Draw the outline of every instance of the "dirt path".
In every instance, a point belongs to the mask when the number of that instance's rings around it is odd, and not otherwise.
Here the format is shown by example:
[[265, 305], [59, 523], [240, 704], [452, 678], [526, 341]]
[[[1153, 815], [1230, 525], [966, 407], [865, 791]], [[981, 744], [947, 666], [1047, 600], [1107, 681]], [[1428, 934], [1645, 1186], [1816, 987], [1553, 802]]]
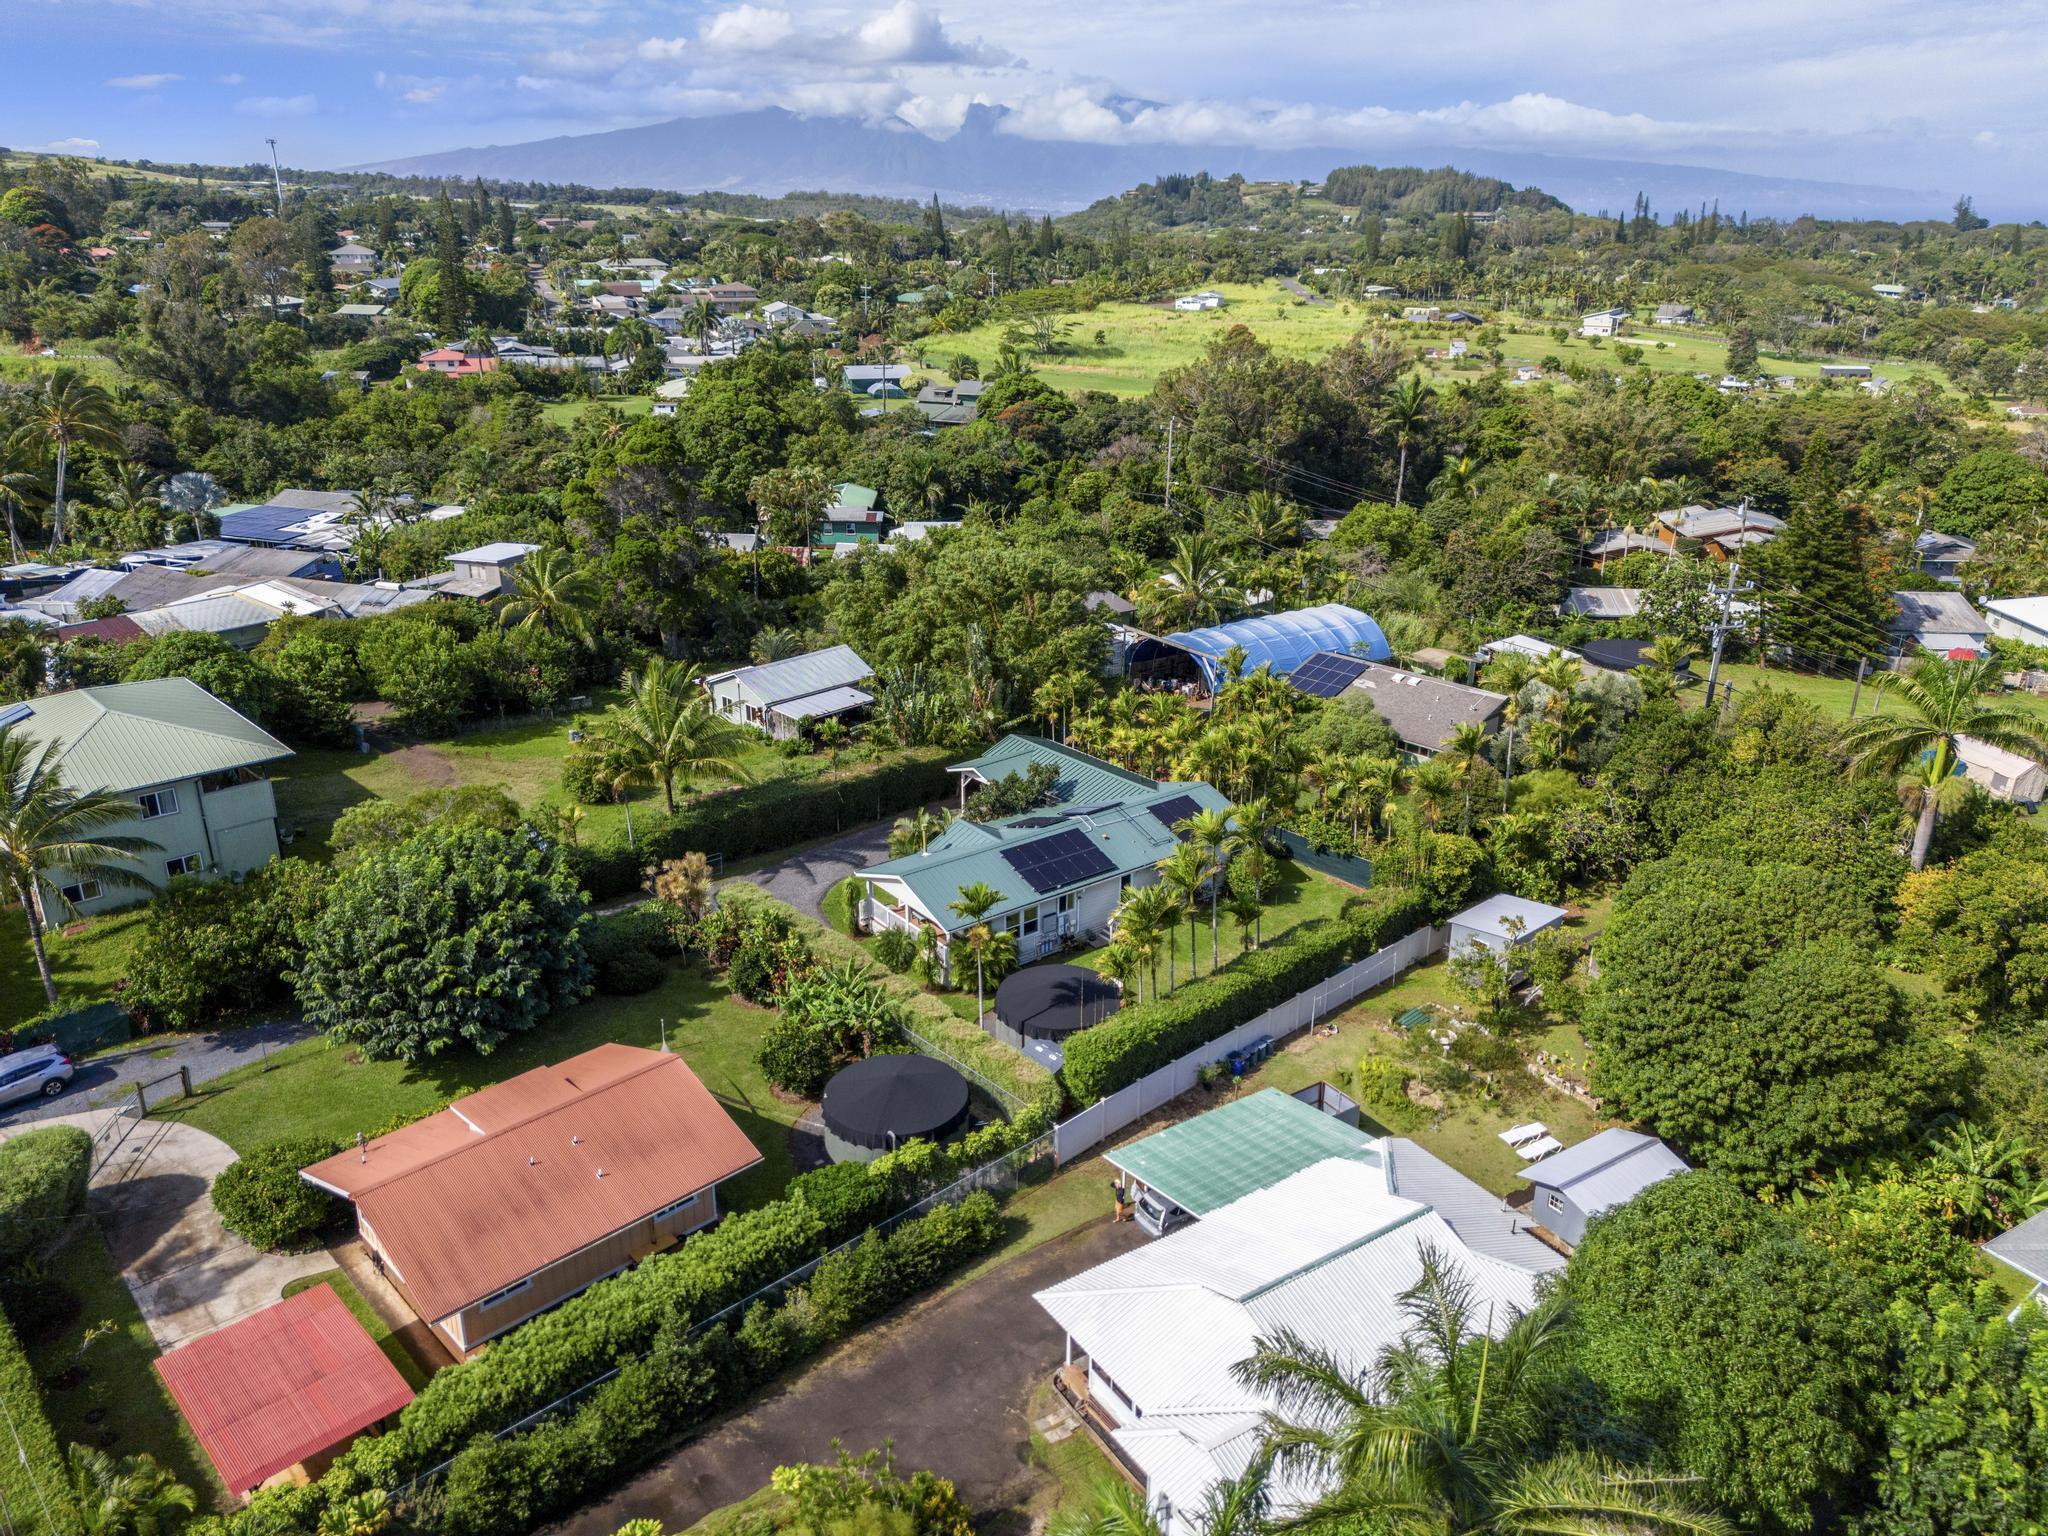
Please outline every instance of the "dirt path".
[[856, 1452], [892, 1439], [900, 1470], [927, 1468], [953, 1479], [967, 1504], [978, 1512], [1004, 1507], [1036, 1478], [1027, 1458], [1030, 1430], [1025, 1410], [1031, 1392], [1062, 1358], [1062, 1332], [1031, 1297], [1037, 1291], [1143, 1241], [1136, 1224], [1113, 1226], [1105, 1219], [1055, 1239], [955, 1290], [946, 1292], [849, 1341], [751, 1410], [721, 1423], [650, 1468], [622, 1490], [554, 1528], [563, 1536], [609, 1536], [629, 1519], [655, 1518], [673, 1532], [764, 1487], [776, 1465], [831, 1460], [834, 1437]]

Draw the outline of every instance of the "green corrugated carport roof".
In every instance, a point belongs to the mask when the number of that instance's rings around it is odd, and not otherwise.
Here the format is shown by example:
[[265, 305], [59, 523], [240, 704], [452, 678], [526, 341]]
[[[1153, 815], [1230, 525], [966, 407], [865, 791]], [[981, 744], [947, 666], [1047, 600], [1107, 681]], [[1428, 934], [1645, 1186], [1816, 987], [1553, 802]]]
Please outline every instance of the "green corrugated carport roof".
[[1199, 1217], [1333, 1157], [1377, 1163], [1373, 1137], [1276, 1089], [1268, 1087], [1105, 1154], [1110, 1164]]
[[79, 792], [102, 790], [119, 793], [279, 760], [293, 755], [288, 747], [187, 678], [169, 678], [84, 688], [35, 698], [0, 710], [12, 729], [40, 746], [54, 742], [66, 787]]

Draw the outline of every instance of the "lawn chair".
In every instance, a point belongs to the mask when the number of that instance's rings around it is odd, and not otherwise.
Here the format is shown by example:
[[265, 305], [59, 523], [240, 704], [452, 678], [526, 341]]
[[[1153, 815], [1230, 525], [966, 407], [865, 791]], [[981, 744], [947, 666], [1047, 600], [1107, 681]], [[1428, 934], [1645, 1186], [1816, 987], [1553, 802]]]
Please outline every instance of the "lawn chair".
[[1512, 1127], [1498, 1134], [1498, 1138], [1510, 1147], [1517, 1148], [1547, 1135], [1549, 1130], [1546, 1125], [1540, 1122], [1530, 1122]]
[[1563, 1149], [1564, 1144], [1554, 1136], [1546, 1135], [1538, 1139], [1516, 1148], [1517, 1155], [1526, 1162], [1537, 1162], [1551, 1154]]

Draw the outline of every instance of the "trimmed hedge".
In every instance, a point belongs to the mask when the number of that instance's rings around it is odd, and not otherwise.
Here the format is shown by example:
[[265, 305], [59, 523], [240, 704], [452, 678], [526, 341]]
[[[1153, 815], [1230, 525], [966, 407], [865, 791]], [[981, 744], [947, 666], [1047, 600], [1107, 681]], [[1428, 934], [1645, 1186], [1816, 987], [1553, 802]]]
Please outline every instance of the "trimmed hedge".
[[1163, 999], [1149, 1000], [1123, 1010], [1101, 1025], [1074, 1035], [1067, 1043], [1060, 1076], [1075, 1103], [1085, 1106], [1194, 1051], [1390, 943], [1429, 922], [1428, 900], [1420, 890], [1404, 888], [1374, 892], [1362, 908], [1344, 917], [1306, 925], [1267, 948], [1244, 953], [1217, 974], [1186, 985]]
[[55, 1126], [32, 1131], [0, 1144], [0, 1264], [10, 1264], [38, 1251], [57, 1237], [84, 1208], [91, 1169], [92, 1139], [76, 1126]]
[[[6, 1320], [0, 1316], [0, 1401], [13, 1433], [3, 1443], [6, 1453], [0, 1455], [0, 1492], [20, 1536], [78, 1536], [79, 1522], [71, 1498], [66, 1466], [36, 1387], [34, 1372]], [[46, 1507], [57, 1526], [54, 1532], [44, 1513]]]
[[659, 986], [666, 974], [667, 960], [679, 954], [669, 910], [661, 904], [651, 902], [592, 918], [584, 927], [584, 948], [593, 968], [595, 987], [607, 996], [631, 996], [643, 994]]
[[647, 867], [692, 850], [721, 855], [730, 862], [835, 833], [946, 797], [954, 783], [946, 768], [951, 755], [936, 749], [920, 749], [904, 756], [836, 777], [775, 780], [711, 795], [681, 808], [674, 816], [640, 817], [635, 846], [622, 839], [570, 850], [572, 868], [592, 898], [600, 900], [639, 891]]

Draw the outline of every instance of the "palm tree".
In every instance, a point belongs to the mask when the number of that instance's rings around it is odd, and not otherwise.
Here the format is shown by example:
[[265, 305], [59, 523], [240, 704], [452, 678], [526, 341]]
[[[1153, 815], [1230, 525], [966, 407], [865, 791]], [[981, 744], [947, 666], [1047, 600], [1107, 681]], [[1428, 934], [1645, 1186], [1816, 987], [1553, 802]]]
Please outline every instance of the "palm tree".
[[[2003, 665], [1995, 659], [1951, 660], [1928, 656], [1901, 672], [1879, 672], [1870, 680], [1875, 693], [1900, 700], [1902, 712], [1882, 711], [1847, 724], [1843, 734], [1854, 775], [1899, 774], [1920, 761], [1924, 768], [1913, 777], [1921, 789], [1932, 790], [1953, 777], [1960, 760], [1959, 738], [1967, 736], [2039, 761], [2048, 761], [2048, 729], [2016, 708], [1986, 698], [1999, 684]], [[1924, 868], [1941, 807], [1937, 792], [1918, 794], [1917, 823], [1910, 851], [1913, 870]]]
[[700, 298], [690, 308], [684, 326], [702, 343], [718, 328], [720, 315], [716, 306], [709, 298]]
[[146, 1453], [116, 1461], [105, 1452], [74, 1443], [68, 1453], [71, 1489], [85, 1536], [157, 1536], [168, 1527], [173, 1510], [189, 1514], [197, 1508], [194, 1492]]
[[0, 726], [0, 869], [24, 910], [35, 958], [49, 1004], [57, 1004], [58, 995], [45, 948], [44, 877], [60, 869], [77, 881], [123, 888], [142, 888], [148, 882], [127, 860], [164, 851], [157, 843], [137, 836], [98, 834], [98, 830], [134, 817], [135, 802], [106, 792], [75, 793], [64, 787], [53, 741], [38, 748], [27, 736]]
[[1218, 907], [1224, 874], [1239, 842], [1239, 833], [1233, 825], [1231, 813], [1225, 811], [1203, 810], [1175, 824], [1174, 830], [1187, 836], [1190, 844], [1201, 848], [1206, 855], [1210, 868], [1209, 892], [1212, 947], [1212, 976], [1218, 967]]
[[[1199, 896], [1204, 885], [1214, 875], [1214, 866], [1206, 850], [1192, 842], [1181, 844], [1156, 866], [1160, 875], [1159, 887], [1168, 892], [1173, 902], [1176, 917], [1184, 913], [1190, 926], [1190, 950], [1191, 978], [1199, 975], [1195, 938]], [[1169, 991], [1178, 985], [1174, 972], [1178, 941], [1169, 952]]]
[[1214, 539], [1203, 533], [1176, 537], [1171, 555], [1162, 566], [1161, 583], [1167, 589], [1166, 600], [1188, 624], [1196, 626], [1219, 621], [1232, 601], [1219, 547]]
[[900, 818], [894, 823], [887, 844], [890, 857], [901, 857], [913, 852], [924, 852], [931, 840], [951, 825], [952, 817], [947, 811], [934, 815], [929, 809], [921, 808], [912, 815]]
[[1395, 430], [1398, 454], [1395, 506], [1401, 505], [1405, 486], [1405, 474], [1410, 440], [1433, 398], [1433, 391], [1421, 374], [1409, 374], [1403, 378], [1387, 398], [1389, 418]]
[[620, 786], [638, 782], [661, 785], [667, 812], [674, 814], [677, 781], [682, 780], [686, 791], [697, 777], [714, 774], [744, 783], [751, 777], [735, 755], [742, 742], [740, 728], [718, 716], [699, 683], [697, 669], [684, 663], [657, 658], [639, 673], [626, 676], [627, 700], [610, 710], [597, 728]]
[[[1237, 826], [1241, 859], [1245, 861], [1249, 887], [1244, 897], [1260, 908], [1253, 947], [1262, 941], [1262, 918], [1269, 840], [1282, 823], [1280, 813], [1272, 798], [1261, 796], [1242, 801], [1233, 806], [1231, 815]], [[1285, 797], [1290, 806], [1296, 797], [1290, 789]]]
[[1482, 723], [1469, 721], [1458, 724], [1444, 741], [1442, 756], [1450, 759], [1459, 767], [1464, 789], [1460, 828], [1461, 835], [1470, 833], [1472, 788], [1478, 764], [1482, 761], [1487, 734]]
[[30, 397], [26, 419], [13, 435], [12, 443], [25, 448], [41, 445], [54, 457], [54, 486], [52, 498], [52, 547], [65, 543], [64, 498], [70, 455], [74, 448], [86, 447], [114, 451], [121, 446], [121, 433], [110, 395], [73, 368], [59, 368], [52, 372], [43, 390]]
[[10, 556], [18, 562], [24, 551], [20, 535], [20, 517], [48, 494], [37, 453], [11, 443], [0, 444], [0, 513], [4, 513]]
[[157, 493], [162, 480], [143, 465], [124, 459], [108, 467], [101, 480], [101, 494], [107, 506], [118, 512], [133, 514], [159, 511], [161, 504]]
[[757, 664], [789, 659], [806, 652], [807, 645], [803, 634], [795, 629], [766, 626], [755, 635], [749, 649], [750, 659]]
[[982, 919], [1002, 901], [1002, 893], [984, 882], [975, 882], [958, 889], [956, 900], [949, 904], [948, 910], [968, 921], [971, 925], [961, 936], [975, 956], [977, 985], [977, 1020], [985, 1010], [984, 995], [984, 968], [995, 933]]
[[1112, 920], [1112, 928], [1117, 940], [1146, 963], [1155, 998], [1158, 994], [1157, 959], [1162, 942], [1171, 936], [1179, 918], [1179, 906], [1172, 892], [1156, 884], [1129, 891]]
[[1277, 1406], [1265, 1419], [1264, 1447], [1277, 1473], [1306, 1475], [1329, 1489], [1287, 1520], [1288, 1529], [1324, 1536], [1365, 1527], [1414, 1536], [1538, 1536], [1548, 1533], [1622, 1531], [1680, 1536], [1728, 1536], [1728, 1522], [1681, 1499], [1682, 1481], [1574, 1451], [1545, 1454], [1540, 1441], [1548, 1419], [1541, 1400], [1543, 1367], [1565, 1341], [1569, 1313], [1555, 1296], [1511, 1320], [1497, 1341], [1475, 1326], [1477, 1302], [1472, 1283], [1431, 1248], [1423, 1248], [1421, 1278], [1400, 1297], [1405, 1336], [1364, 1371], [1288, 1330], [1261, 1338], [1253, 1355], [1234, 1368], [1240, 1382]]
[[595, 577], [589, 569], [579, 568], [568, 550], [545, 546], [529, 554], [511, 570], [511, 590], [498, 608], [499, 623], [509, 629], [535, 628], [558, 632], [589, 645], [594, 637], [591, 613], [595, 596]]
[[[1121, 1477], [1105, 1478], [1095, 1487], [1090, 1504], [1061, 1512], [1048, 1523], [1046, 1536], [1161, 1536], [1161, 1528], [1145, 1493]], [[1200, 1510], [1179, 1513], [1175, 1529], [1192, 1532], [1192, 1536], [1254, 1536], [1265, 1528], [1267, 1467], [1256, 1460], [1240, 1477], [1223, 1481], [1212, 1488]]]

